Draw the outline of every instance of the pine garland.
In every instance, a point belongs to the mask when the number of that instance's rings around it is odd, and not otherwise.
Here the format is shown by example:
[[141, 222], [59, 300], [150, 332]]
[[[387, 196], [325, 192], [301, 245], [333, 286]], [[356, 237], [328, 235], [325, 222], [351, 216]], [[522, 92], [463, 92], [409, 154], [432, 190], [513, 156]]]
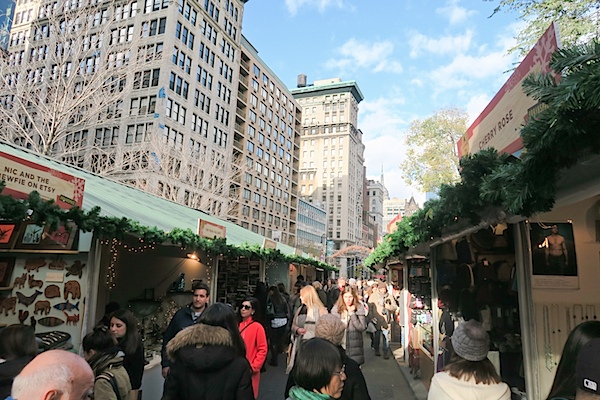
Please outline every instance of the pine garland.
[[284, 262], [294, 264], [309, 265], [331, 271], [338, 271], [336, 267], [317, 260], [299, 256], [285, 254], [276, 249], [264, 249], [258, 245], [245, 244], [241, 246], [228, 245], [226, 240], [221, 238], [209, 239], [201, 237], [189, 229], [175, 228], [167, 233], [156, 227], [149, 227], [124, 217], [120, 218], [100, 216], [101, 207], [94, 207], [87, 212], [77, 207], [66, 210], [61, 209], [53, 200], [43, 200], [36, 190], [30, 193], [27, 200], [23, 201], [1, 194], [5, 186], [3, 181], [0, 186], [0, 220], [13, 221], [30, 221], [40, 225], [47, 224], [55, 231], [60, 225], [70, 221], [74, 222], [82, 232], [94, 232], [101, 239], [110, 239], [115, 238], [122, 241], [127, 236], [133, 236], [139, 238], [147, 243], [170, 243], [189, 250], [220, 255], [229, 258], [245, 257], [264, 260], [268, 262]]
[[524, 92], [544, 105], [545, 109], [522, 128], [521, 133], [525, 149], [520, 160], [489, 148], [461, 159], [461, 181], [453, 186], [446, 185], [441, 188], [438, 199], [426, 202], [423, 209], [399, 222], [394, 233], [386, 235], [382, 243], [363, 261], [366, 266], [385, 263], [390, 258], [399, 256], [418, 244], [428, 242], [450, 230], [456, 231], [461, 226], [475, 225], [483, 220], [509, 214], [527, 217], [537, 213], [550, 211], [555, 204], [556, 186], [564, 170], [575, 165], [583, 156], [600, 153], [600, 43], [593, 41], [587, 45], [558, 50], [553, 56], [550, 65], [553, 73], [529, 75], [523, 83]]

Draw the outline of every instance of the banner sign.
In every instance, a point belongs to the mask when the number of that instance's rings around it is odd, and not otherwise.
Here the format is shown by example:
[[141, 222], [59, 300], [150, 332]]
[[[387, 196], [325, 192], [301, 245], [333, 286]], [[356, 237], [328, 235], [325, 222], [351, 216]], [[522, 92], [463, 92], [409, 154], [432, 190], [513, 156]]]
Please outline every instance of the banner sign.
[[549, 63], [552, 55], [558, 48], [558, 35], [553, 22], [543, 35], [510, 77], [504, 85], [469, 128], [457, 144], [459, 158], [467, 154], [473, 154], [487, 148], [496, 148], [498, 152], [512, 154], [522, 149], [522, 140], [520, 134], [521, 128], [528, 121], [530, 110], [535, 110], [537, 101], [525, 94], [522, 88], [523, 81], [530, 73], [550, 72]]
[[221, 225], [216, 224], [205, 220], [199, 219], [198, 228], [198, 234], [199, 236], [211, 239], [218, 238], [226, 238], [226, 227]]
[[20, 199], [26, 199], [31, 191], [37, 191], [44, 200], [54, 200], [57, 205], [63, 209], [69, 209], [75, 206], [82, 207], [83, 198], [84, 192], [85, 180], [20, 158], [4, 152], [0, 152], [0, 180], [4, 181], [6, 186], [2, 193]]

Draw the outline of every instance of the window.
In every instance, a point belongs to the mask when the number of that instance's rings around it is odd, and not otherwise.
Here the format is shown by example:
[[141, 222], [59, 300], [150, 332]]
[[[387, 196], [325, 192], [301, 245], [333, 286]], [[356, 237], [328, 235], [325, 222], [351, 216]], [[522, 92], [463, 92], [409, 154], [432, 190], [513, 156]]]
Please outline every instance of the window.
[[153, 123], [145, 123], [141, 124], [133, 125], [128, 125], [127, 129], [126, 138], [126, 144], [141, 143], [147, 140], [148, 135], [151, 131], [153, 127]]
[[107, 127], [105, 128], [100, 128], [96, 129], [96, 134], [94, 143], [96, 146], [100, 146], [104, 147], [117, 145], [119, 134], [119, 127], [113, 127], [111, 128]]

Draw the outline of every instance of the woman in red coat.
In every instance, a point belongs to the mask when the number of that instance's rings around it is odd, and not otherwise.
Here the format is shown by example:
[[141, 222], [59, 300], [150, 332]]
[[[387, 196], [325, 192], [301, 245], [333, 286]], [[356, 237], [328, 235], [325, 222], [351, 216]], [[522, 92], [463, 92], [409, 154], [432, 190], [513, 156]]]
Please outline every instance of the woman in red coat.
[[260, 375], [260, 371], [267, 357], [268, 347], [265, 331], [262, 325], [252, 318], [259, 306], [259, 301], [253, 297], [249, 297], [242, 302], [240, 309], [241, 321], [239, 325], [240, 333], [245, 343], [246, 349], [246, 357], [250, 364], [252, 369], [252, 384], [255, 398], [258, 398]]

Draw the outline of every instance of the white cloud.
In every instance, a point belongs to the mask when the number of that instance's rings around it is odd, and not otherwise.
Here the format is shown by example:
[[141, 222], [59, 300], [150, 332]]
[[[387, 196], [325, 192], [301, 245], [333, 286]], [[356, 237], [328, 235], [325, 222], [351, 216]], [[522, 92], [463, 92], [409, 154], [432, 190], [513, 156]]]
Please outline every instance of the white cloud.
[[468, 20], [472, 16], [476, 15], [477, 11], [473, 10], [469, 10], [465, 8], [458, 5], [458, 0], [451, 0], [446, 7], [441, 7], [436, 9], [436, 13], [445, 17], [449, 20], [450, 24], [453, 25], [461, 24]]
[[317, 8], [320, 13], [323, 13], [327, 8], [331, 7], [344, 8], [344, 0], [285, 0], [285, 4], [289, 12], [292, 16], [296, 15], [299, 9], [303, 7], [310, 7]]
[[458, 54], [466, 52], [470, 49], [473, 37], [473, 30], [467, 30], [464, 34], [454, 36], [450, 35], [437, 38], [432, 38], [417, 32], [411, 32], [409, 40], [410, 52], [410, 57], [415, 58], [422, 54], [422, 52], [432, 53], [436, 55], [453, 54]]
[[418, 87], [423, 87], [424, 83], [423, 80], [416, 78], [415, 78], [411, 80], [410, 83]]
[[468, 125], [471, 125], [475, 119], [479, 116], [484, 109], [489, 103], [491, 99], [489, 95], [483, 94], [479, 94], [471, 97], [467, 104], [466, 108], [469, 118]]
[[341, 57], [336, 59], [332, 58], [326, 61], [325, 66], [329, 69], [337, 69], [343, 72], [348, 73], [357, 69], [367, 69], [373, 72], [384, 72], [401, 73], [403, 69], [401, 64], [391, 58], [394, 52], [394, 44], [390, 41], [382, 41], [376, 42], [362, 41], [352, 38], [335, 50]]

